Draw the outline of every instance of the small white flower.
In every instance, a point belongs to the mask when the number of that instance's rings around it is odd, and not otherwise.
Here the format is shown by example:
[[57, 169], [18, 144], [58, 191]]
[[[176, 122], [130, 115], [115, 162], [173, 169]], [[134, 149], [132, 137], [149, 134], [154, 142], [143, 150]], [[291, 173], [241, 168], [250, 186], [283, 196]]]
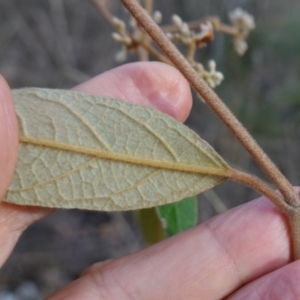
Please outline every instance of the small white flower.
[[208, 65], [210, 72], [215, 72], [216, 70], [216, 62], [214, 60], [210, 60], [208, 63]]
[[173, 23], [179, 28], [181, 28], [183, 23], [182, 19], [177, 15], [173, 15], [172, 18]]
[[202, 23], [200, 25], [201, 33], [206, 34], [212, 31], [213, 31], [213, 26], [211, 22], [210, 21], [206, 21], [208, 22]]
[[180, 30], [181, 30], [181, 33], [185, 36], [190, 36], [191, 34], [189, 27], [187, 23], [183, 23]]
[[120, 63], [125, 61], [127, 58], [127, 47], [123, 45], [120, 51], [117, 52], [115, 56], [115, 60]]
[[112, 38], [116, 41], [126, 45], [126, 46], [130, 46], [132, 43], [132, 38], [131, 40], [130, 36], [126, 35], [122, 35], [116, 32], [113, 32], [112, 34]]
[[111, 34], [113, 39], [118, 42], [122, 42], [123, 41], [123, 37], [118, 33], [116, 32], [112, 32], [112, 34]]
[[175, 37], [174, 36], [172, 33], [168, 32], [166, 32], [166, 37], [171, 40]]
[[160, 24], [162, 21], [162, 13], [159, 11], [154, 11], [153, 16], [153, 20], [158, 24]]
[[220, 72], [215, 72], [214, 76], [214, 80], [215, 86], [217, 86], [221, 84], [224, 79], [224, 75]]
[[124, 21], [116, 17], [114, 17], [113, 16], [112, 21], [116, 29], [121, 35], [125, 34], [126, 30], [126, 25]]
[[235, 38], [233, 41], [234, 48], [238, 55], [242, 56], [243, 55], [244, 55], [248, 48], [248, 45], [244, 39]]

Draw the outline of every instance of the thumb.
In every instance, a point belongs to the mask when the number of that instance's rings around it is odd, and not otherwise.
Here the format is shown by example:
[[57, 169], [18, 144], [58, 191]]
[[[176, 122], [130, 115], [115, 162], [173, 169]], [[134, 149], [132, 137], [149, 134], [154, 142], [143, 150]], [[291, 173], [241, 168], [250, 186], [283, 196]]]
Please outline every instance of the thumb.
[[16, 115], [15, 113], [13, 101], [10, 89], [4, 78], [0, 74], [0, 200], [2, 200], [12, 179], [14, 168], [17, 160], [18, 150], [18, 128]]

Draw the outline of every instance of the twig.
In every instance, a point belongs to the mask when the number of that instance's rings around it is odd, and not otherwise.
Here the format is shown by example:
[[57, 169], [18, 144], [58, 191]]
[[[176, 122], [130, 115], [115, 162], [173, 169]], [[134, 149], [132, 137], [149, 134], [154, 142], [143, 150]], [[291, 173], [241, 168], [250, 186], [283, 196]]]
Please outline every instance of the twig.
[[237, 36], [239, 35], [239, 31], [234, 27], [229, 25], [223, 24], [219, 24], [219, 27], [215, 30], [232, 36]]
[[[201, 24], [206, 24], [208, 20], [209, 21], [214, 25], [214, 29], [217, 31], [222, 32], [229, 35], [236, 36], [239, 34], [239, 33], [236, 27], [229, 25], [221, 23], [218, 17], [212, 16], [214, 17], [208, 17], [201, 20], [191, 21], [192, 22], [187, 22], [189, 29], [194, 30], [200, 29]], [[179, 30], [177, 26], [173, 25], [168, 25], [166, 26], [162, 26], [161, 29], [163, 32], [168, 33], [166, 32], [172, 33], [176, 32]]]
[[135, 0], [122, 0], [123, 3], [139, 23], [158, 45], [165, 54], [180, 71], [194, 88], [224, 123], [247, 150], [261, 168], [276, 186], [282, 194], [286, 202], [294, 206], [300, 206], [298, 195], [294, 191], [291, 184], [288, 181], [264, 152], [247, 131], [227, 107], [220, 99], [215, 92], [213, 92], [199, 75], [195, 71], [172, 43], [168, 39], [162, 31]]
[[291, 211], [290, 212], [288, 216], [289, 216], [289, 222], [291, 231], [291, 235], [293, 239], [292, 241], [292, 245], [293, 249], [292, 248], [293, 258], [295, 260], [299, 260], [300, 258], [300, 216], [299, 218], [300, 212], [300, 208], [298, 207], [296, 208], [295, 208]]
[[107, 22], [109, 24], [114, 28], [113, 17], [107, 8], [105, 4], [104, 0], [89, 0], [95, 7], [98, 11], [104, 18]]
[[145, 0], [145, 8], [149, 15], [151, 15], [153, 11], [153, 0]]
[[[144, 47], [140, 47], [138, 48], [139, 58], [140, 61], [148, 61], [149, 59], [149, 53], [147, 49], [148, 47], [146, 46], [150, 45], [151, 41], [151, 40], [147, 33], [146, 33], [143, 29], [141, 42], [145, 45]], [[153, 10], [153, 1], [151, 0], [145, 0], [145, 5], [144, 3], [145, 8], [149, 15], [151, 15]]]
[[158, 60], [161, 62], [163, 62], [170, 65], [173, 65], [171, 61], [165, 56], [153, 47], [144, 41], [139, 41], [140, 46], [144, 47], [152, 55]]
[[147, 37], [145, 36], [147, 35], [143, 35], [143, 37], [139, 43], [139, 45], [145, 45], [142, 47], [138, 47], [139, 60], [142, 61], [148, 61], [149, 59], [149, 54], [147, 50], [148, 48], [149, 41]]
[[[208, 20], [211, 20], [208, 18], [203, 19], [189, 22], [186, 22], [189, 28], [189, 29], [193, 30], [200, 29], [201, 24], [205, 24]], [[161, 30], [166, 33], [174, 33], [178, 31], [180, 31], [179, 30], [178, 26], [172, 25], [164, 25], [166, 26], [161, 26]]]
[[255, 176], [239, 171], [235, 169], [231, 168], [229, 174], [229, 178], [233, 180], [244, 184], [256, 190], [266, 197], [278, 207], [281, 211], [289, 214], [290, 212], [290, 205], [284, 201], [282, 197], [275, 191], [266, 183], [260, 179]]
[[[148, 60], [148, 52], [159, 61], [167, 64], [172, 65], [172, 62], [164, 55], [153, 47], [151, 45], [145, 38], [142, 39], [137, 41], [132, 36], [133, 42], [133, 43], [139, 45], [140, 47], [138, 48], [145, 50], [144, 52], [140, 52], [140, 60]], [[111, 26], [113, 29], [115, 28], [113, 20], [113, 17], [107, 8], [105, 4], [104, 0], [90, 0], [90, 2], [94, 5], [97, 10]], [[148, 34], [145, 32], [144, 34], [149, 38]]]
[[191, 63], [195, 62], [194, 61], [194, 58], [197, 46], [196, 45], [195, 41], [192, 41], [189, 45], [188, 50], [186, 56], [187, 60]]

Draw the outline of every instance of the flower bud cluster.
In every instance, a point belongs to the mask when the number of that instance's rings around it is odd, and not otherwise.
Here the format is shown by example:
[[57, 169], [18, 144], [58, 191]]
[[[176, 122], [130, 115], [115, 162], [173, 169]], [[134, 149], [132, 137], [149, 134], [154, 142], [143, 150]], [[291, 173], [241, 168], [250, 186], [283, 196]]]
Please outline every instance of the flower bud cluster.
[[214, 60], [210, 60], [208, 63], [208, 69], [207, 71], [201, 63], [195, 63], [192, 65], [193, 67], [203, 79], [204, 80], [206, 81], [211, 88], [215, 88], [216, 86], [220, 85], [224, 78], [223, 74], [220, 72], [216, 70], [216, 63]]
[[213, 39], [214, 36], [214, 32], [212, 23], [208, 21], [204, 23], [203, 23], [199, 26], [200, 32], [196, 32], [196, 31], [190, 29], [187, 23], [182, 20], [178, 15], [173, 15], [172, 20], [174, 24], [178, 29], [178, 32], [172, 33], [168, 32], [167, 34], [166, 32], [167, 37], [174, 43], [179, 43], [189, 45], [192, 43], [196, 43], [196, 45], [201, 47], [204, 46]]
[[247, 12], [243, 10], [240, 8], [236, 8], [229, 14], [229, 18], [234, 27], [238, 30], [238, 33], [234, 38], [233, 42], [235, 50], [239, 55], [243, 55], [246, 51], [248, 49], [248, 45], [246, 41], [246, 39], [251, 31], [255, 28], [255, 24], [254, 17]]
[[[128, 51], [136, 51], [139, 42], [143, 37], [143, 32], [138, 24], [134, 18], [131, 18], [130, 23], [129, 22], [131, 28], [132, 33], [128, 33], [125, 22], [117, 17], [113, 17], [112, 21], [116, 31], [112, 33], [112, 38], [117, 42], [121, 43], [121, 47], [120, 51], [116, 54], [115, 58], [117, 62], [124, 62], [127, 58]], [[162, 20], [162, 15], [160, 11], [154, 11], [152, 18], [158, 25]]]
[[[201, 23], [198, 28], [198, 30], [191, 30], [188, 24], [181, 19], [178, 15], [173, 15], [172, 20], [177, 29], [173, 32], [167, 32], [166, 34], [169, 39], [174, 43], [184, 44], [189, 46], [189, 49], [194, 49], [205, 46], [214, 39], [214, 31], [219, 29], [218, 28], [212, 19]], [[129, 33], [123, 20], [113, 17], [113, 24], [115, 28], [115, 32], [112, 33], [112, 38], [121, 44], [121, 49], [116, 55], [116, 60], [120, 62], [126, 60], [128, 51], [136, 51], [139, 46], [139, 44], [143, 42], [144, 32], [133, 18], [131, 19], [129, 24], [131, 28]], [[233, 42], [235, 50], [239, 55], [243, 55], [246, 51], [248, 47], [246, 40], [249, 34], [255, 27], [255, 22], [253, 16], [240, 8], [237, 8], [229, 13], [229, 18], [232, 24], [231, 30], [233, 37]], [[213, 59], [208, 62], [208, 70], [201, 63], [195, 62], [192, 56], [189, 60], [194, 68], [198, 73], [208, 84], [212, 89], [219, 85], [220, 85], [224, 78], [223, 74], [216, 70], [216, 63]], [[162, 15], [160, 11], [155, 11], [152, 16], [152, 18], [158, 25], [162, 20]], [[193, 54], [195, 52], [189, 52]]]
[[113, 17], [112, 21], [116, 31], [112, 33], [112, 38], [116, 41], [121, 43], [121, 50], [117, 53], [115, 57], [116, 61], [121, 62], [125, 61], [127, 57], [127, 51], [130, 46], [132, 46], [133, 42], [133, 41], [132, 37], [128, 34], [126, 27], [126, 25], [124, 21], [116, 17]]

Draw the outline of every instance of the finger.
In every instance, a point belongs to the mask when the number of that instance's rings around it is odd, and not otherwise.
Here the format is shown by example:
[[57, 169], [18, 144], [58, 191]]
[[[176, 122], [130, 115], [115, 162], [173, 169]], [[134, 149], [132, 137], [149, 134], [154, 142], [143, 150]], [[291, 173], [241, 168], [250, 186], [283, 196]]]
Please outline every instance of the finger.
[[150, 106], [170, 115], [180, 121], [184, 121], [189, 114], [192, 103], [191, 91], [188, 83], [176, 68], [157, 62], [140, 62], [125, 65], [114, 69], [104, 73], [76, 87], [75, 90], [79, 90], [100, 95], [105, 95], [119, 99], [139, 104]]
[[268, 299], [272, 300], [293, 299], [300, 299], [300, 287], [299, 283], [300, 277], [300, 261], [296, 261], [282, 268], [264, 276], [248, 284], [240, 289], [232, 295], [225, 299], [228, 300], [233, 300], [248, 299], [257, 300]]
[[[15, 165], [17, 160], [18, 146], [18, 128], [16, 115], [14, 109], [13, 101], [10, 90], [6, 82], [2, 76], [0, 76], [0, 171], [0, 202], [4, 196], [12, 178]], [[14, 229], [21, 225], [26, 223], [28, 218], [27, 213], [22, 213], [28, 209], [24, 208], [21, 208], [3, 203], [0, 203], [0, 264], [1, 266], [6, 259], [19, 236], [19, 232], [24, 228], [16, 230]]]
[[0, 171], [0, 199], [2, 199], [7, 189], [12, 178], [15, 165], [17, 160], [18, 146], [18, 138], [17, 121], [14, 109], [13, 102], [9, 87], [2, 76], [0, 76]]
[[14, 168], [17, 160], [18, 148], [18, 126], [11, 93], [10, 89], [2, 76], [0, 76], [0, 241], [0, 266], [4, 263], [10, 253], [23, 230], [32, 222], [45, 214], [46, 209], [30, 208], [13, 205], [1, 202], [12, 179]]
[[48, 300], [69, 299], [117, 299], [121, 300], [134, 299], [144, 300], [177, 299], [207, 299], [221, 299], [230, 294], [243, 285], [284, 265], [290, 261], [290, 253], [288, 232], [285, 219], [272, 203], [262, 198], [236, 208], [216, 217], [197, 227], [137, 253], [115, 260], [94, 265], [85, 272], [82, 277]]
[[52, 211], [49, 209], [33, 207], [29, 207], [14, 205], [2, 202], [0, 205], [0, 241], [1, 239], [0, 248], [0, 267], [4, 264], [10, 254], [23, 231], [32, 223], [37, 220], [41, 218]]
[[[173, 68], [163, 64], [151, 63], [137, 63], [111, 70], [88, 81], [74, 88], [74, 90], [101, 95], [105, 95], [155, 107], [169, 113], [180, 120], [185, 118], [191, 106], [191, 98], [190, 89], [185, 79]], [[2, 192], [2, 199], [11, 180], [17, 155], [17, 146], [18, 142], [17, 125], [12, 99], [9, 88], [2, 77], [0, 80], [0, 172], [0, 192]], [[2, 265], [9, 255], [20, 235], [31, 223], [51, 212], [52, 210], [41, 208], [25, 207], [4, 203], [0, 203], [0, 265]], [[166, 76], [164, 85], [158, 83], [156, 79], [161, 77]], [[121, 82], [127, 82], [128, 84], [122, 86]], [[155, 72], [156, 76], [148, 75]]]

